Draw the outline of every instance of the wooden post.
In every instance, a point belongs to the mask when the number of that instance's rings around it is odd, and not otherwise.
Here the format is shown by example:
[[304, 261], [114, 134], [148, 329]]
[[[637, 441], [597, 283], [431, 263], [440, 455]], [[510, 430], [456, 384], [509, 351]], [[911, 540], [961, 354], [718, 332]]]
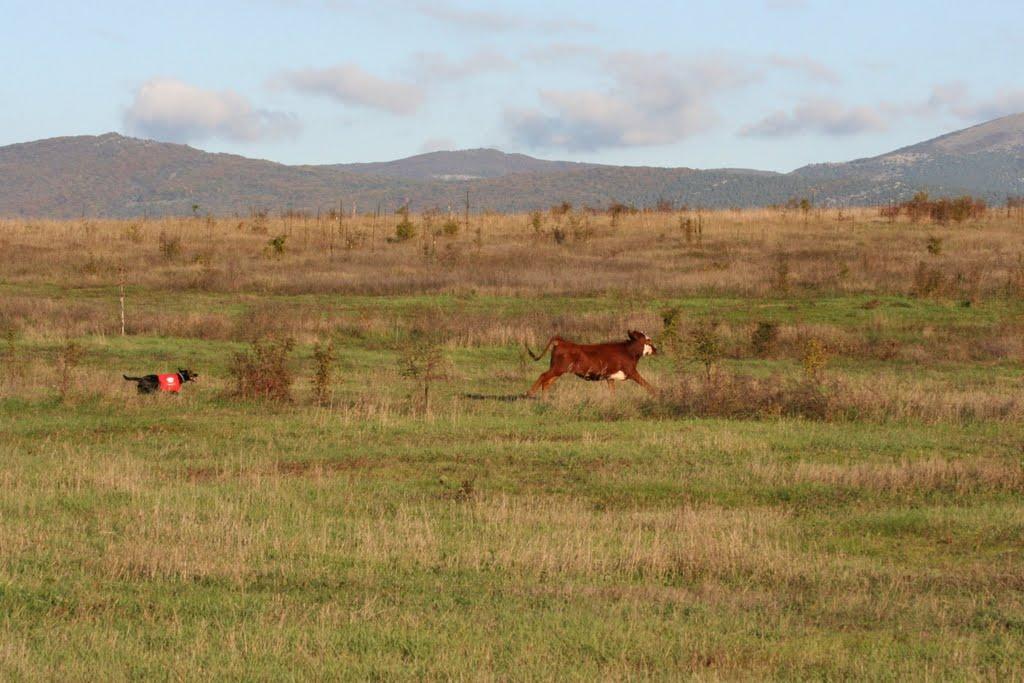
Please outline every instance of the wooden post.
[[371, 247], [371, 251], [375, 251], [375, 246], [377, 223], [380, 215], [381, 205], [380, 201], [378, 201], [371, 226], [371, 237], [370, 241]]
[[122, 265], [119, 269], [119, 293], [120, 315], [120, 333], [122, 337], [126, 335], [125, 310], [125, 290], [126, 268]]

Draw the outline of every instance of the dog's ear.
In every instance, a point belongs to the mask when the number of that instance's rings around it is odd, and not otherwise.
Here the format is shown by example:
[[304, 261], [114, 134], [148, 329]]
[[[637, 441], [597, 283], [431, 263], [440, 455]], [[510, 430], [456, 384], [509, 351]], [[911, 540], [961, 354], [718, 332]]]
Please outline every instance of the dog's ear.
[[629, 338], [633, 340], [637, 339], [640, 335], [640, 333], [635, 330], [629, 330], [627, 333]]

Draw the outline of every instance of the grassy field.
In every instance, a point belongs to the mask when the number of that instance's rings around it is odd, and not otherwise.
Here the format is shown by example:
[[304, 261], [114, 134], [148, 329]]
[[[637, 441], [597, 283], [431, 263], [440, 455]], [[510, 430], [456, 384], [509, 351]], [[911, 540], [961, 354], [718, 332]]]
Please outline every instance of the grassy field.
[[[411, 216], [414, 237], [399, 241], [392, 216], [191, 218], [150, 221], [0, 221], [0, 679], [254, 678], [667, 679], [1024, 679], [1024, 227], [1001, 215], [952, 226], [892, 221], [864, 210], [600, 215], [472, 216], [468, 227], [443, 216]], [[649, 332], [663, 352], [640, 365], [660, 394], [564, 378], [544, 400], [515, 400], [544, 368], [522, 350], [558, 333], [583, 341], [617, 339], [634, 326]], [[237, 396], [231, 358], [259, 340], [293, 338], [291, 402], [268, 402]], [[138, 396], [122, 377], [180, 367], [201, 373], [179, 396]], [[426, 349], [447, 361], [424, 406], [420, 381], [406, 372], [409, 358]], [[334, 342], [331, 389], [323, 406], [313, 401], [314, 343]], [[120, 335], [119, 295], [123, 284], [127, 335]]]

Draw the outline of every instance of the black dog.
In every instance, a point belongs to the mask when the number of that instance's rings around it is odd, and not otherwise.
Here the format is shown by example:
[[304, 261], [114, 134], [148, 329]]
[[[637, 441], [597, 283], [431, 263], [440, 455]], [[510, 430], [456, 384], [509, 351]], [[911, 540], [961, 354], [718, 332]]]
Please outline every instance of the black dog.
[[137, 382], [137, 389], [139, 394], [148, 394], [156, 391], [178, 393], [181, 389], [182, 384], [191, 381], [196, 381], [198, 374], [186, 369], [179, 369], [176, 373], [152, 374], [139, 377], [123, 376], [125, 380]]

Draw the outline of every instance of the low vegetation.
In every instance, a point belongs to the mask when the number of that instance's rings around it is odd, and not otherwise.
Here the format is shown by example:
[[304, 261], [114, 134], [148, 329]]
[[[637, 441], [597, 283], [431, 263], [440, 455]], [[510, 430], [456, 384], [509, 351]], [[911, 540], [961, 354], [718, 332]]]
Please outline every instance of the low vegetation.
[[[189, 217], [154, 221], [0, 220], [0, 678], [402, 678], [1015, 679], [1024, 677], [1024, 389], [1024, 237], [1014, 207], [950, 220], [866, 210], [826, 210], [798, 204], [773, 210], [698, 212], [686, 210], [581, 212], [569, 205], [529, 215], [422, 216], [251, 214], [234, 218]], [[544, 401], [519, 398], [546, 365], [529, 360], [522, 344], [541, 345], [555, 332], [582, 342], [623, 338], [626, 329], [645, 329], [662, 351], [640, 365], [658, 392], [564, 379]], [[179, 368], [201, 374], [178, 395], [139, 396], [120, 376]], [[121, 284], [127, 334], [121, 335]]]

